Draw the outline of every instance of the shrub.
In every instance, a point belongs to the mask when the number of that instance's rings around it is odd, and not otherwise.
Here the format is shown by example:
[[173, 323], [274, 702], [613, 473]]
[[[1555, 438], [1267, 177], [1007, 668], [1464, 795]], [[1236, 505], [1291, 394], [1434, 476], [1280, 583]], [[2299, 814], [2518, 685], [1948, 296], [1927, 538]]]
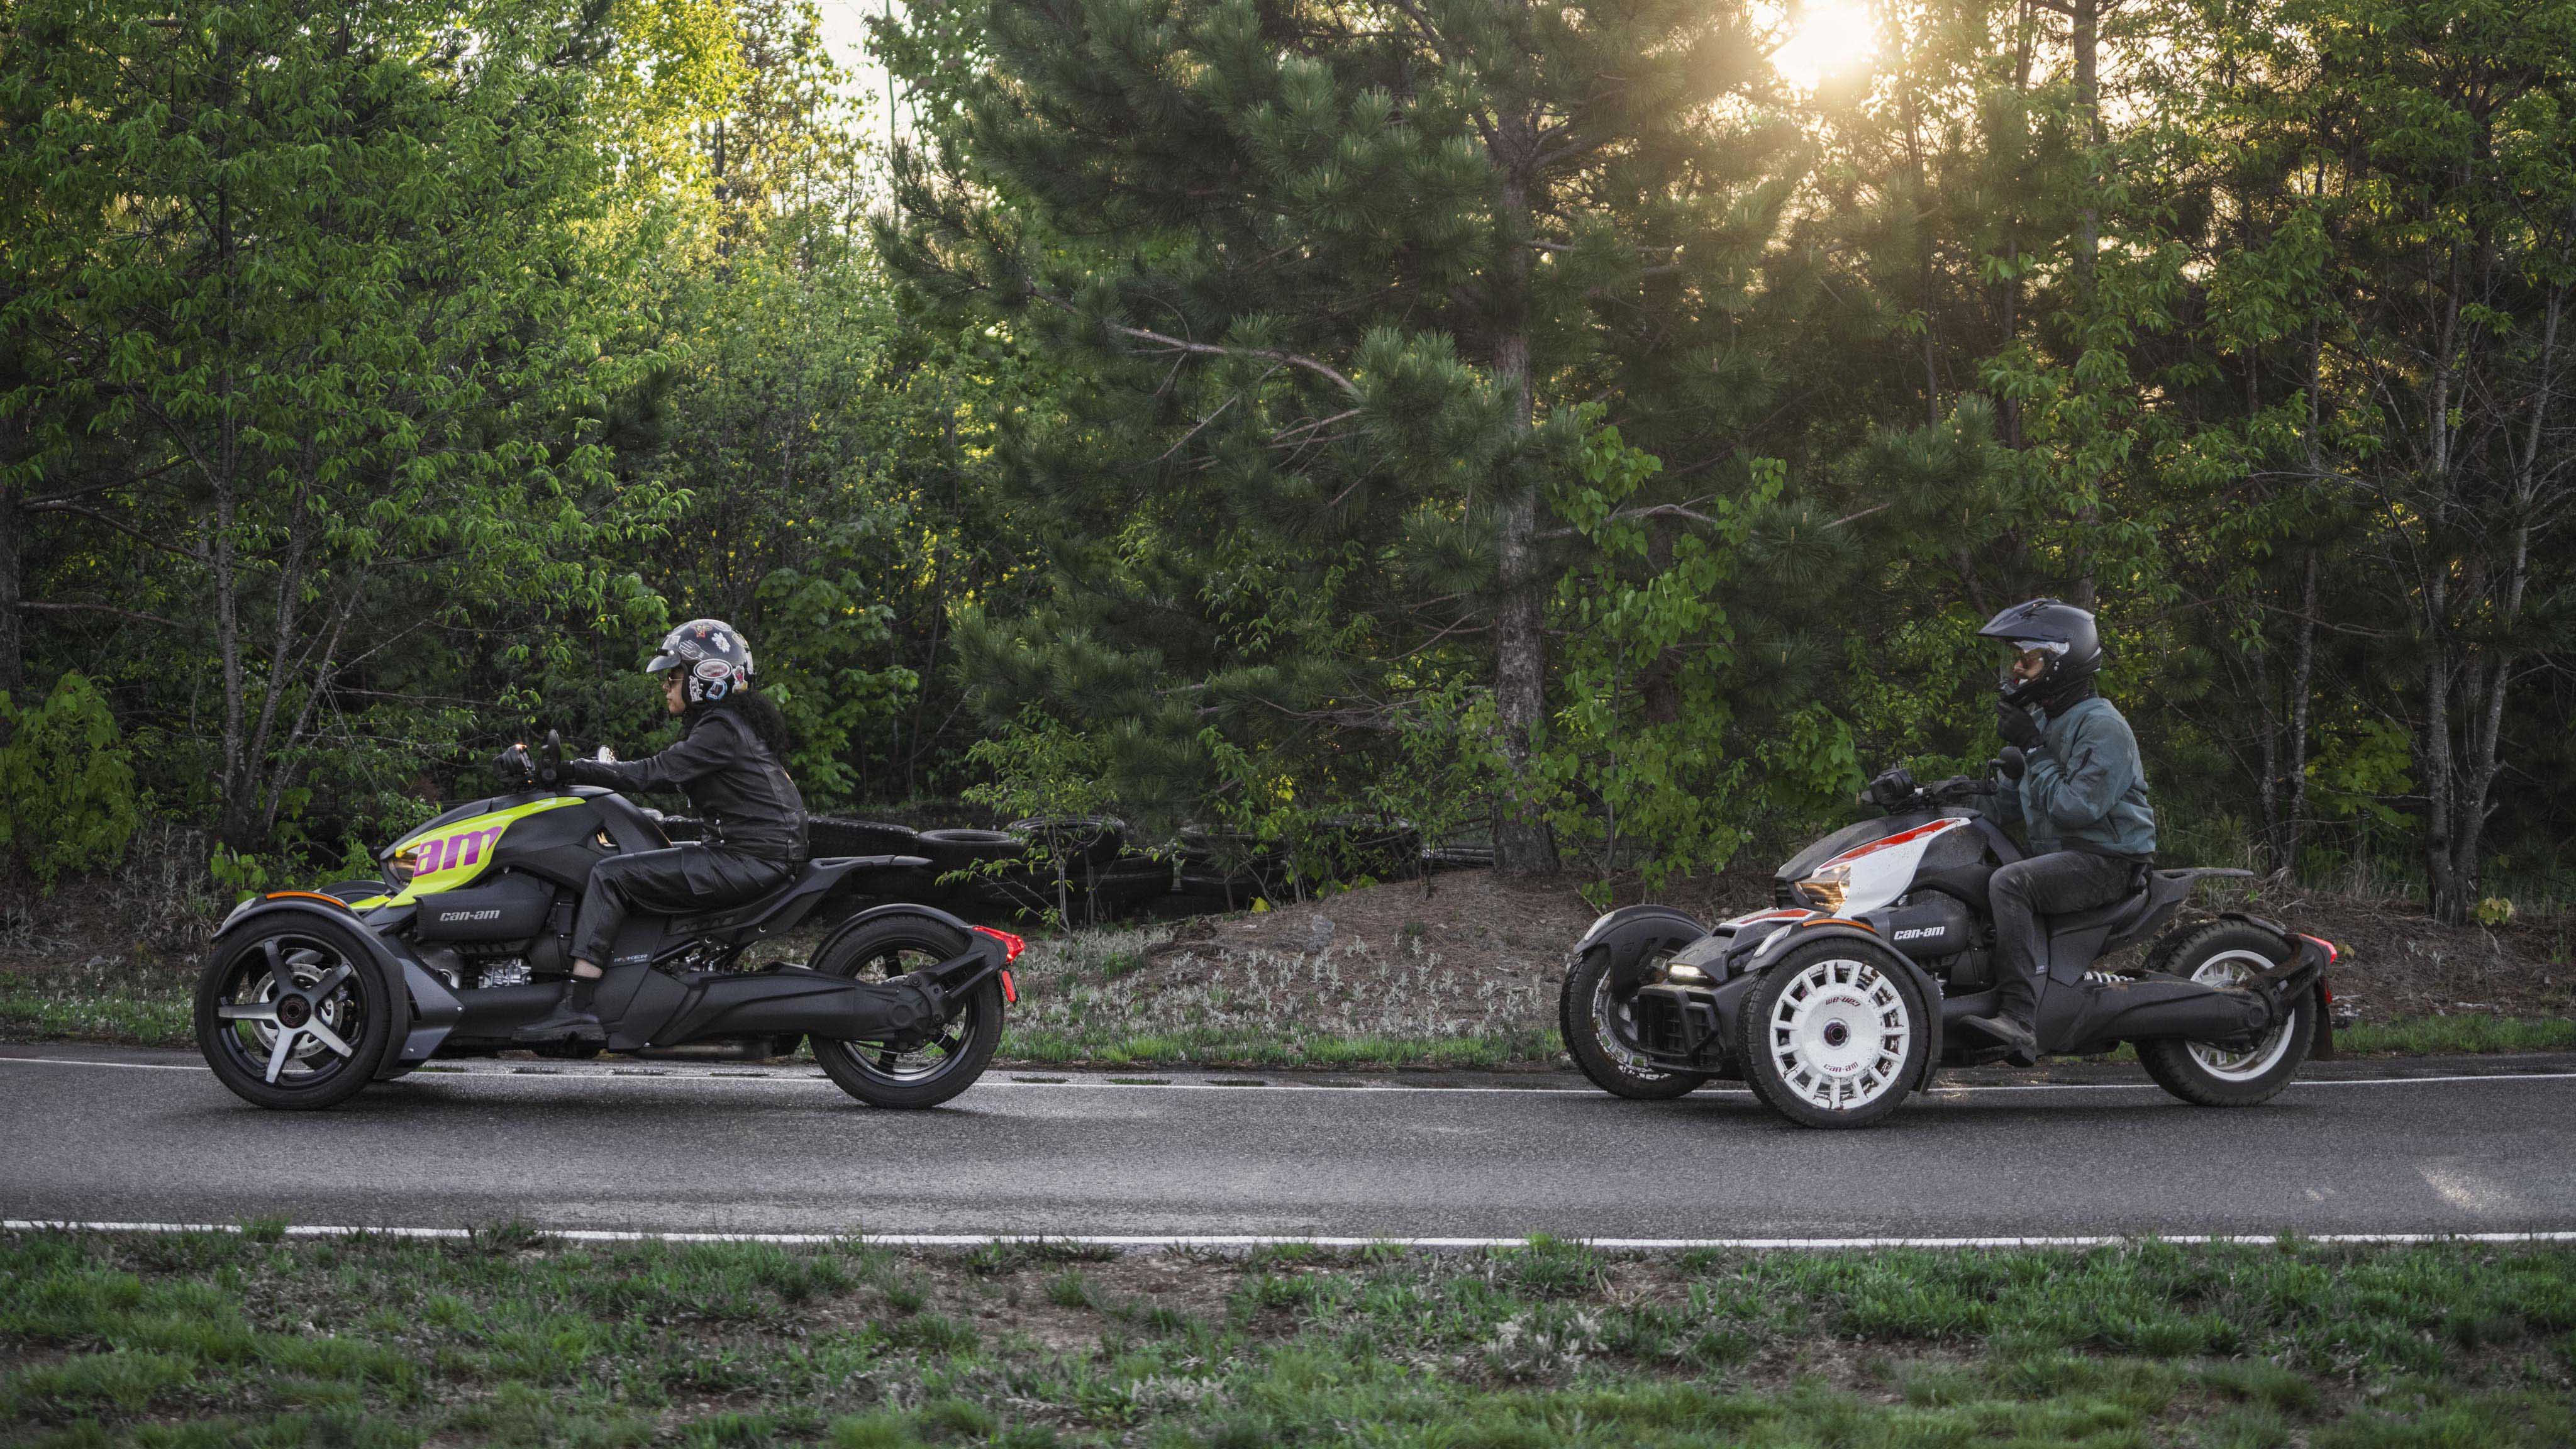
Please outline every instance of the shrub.
[[49, 889], [61, 873], [110, 865], [120, 860], [140, 821], [130, 755], [105, 700], [85, 676], [68, 672], [42, 704], [23, 709], [0, 695], [0, 847]]

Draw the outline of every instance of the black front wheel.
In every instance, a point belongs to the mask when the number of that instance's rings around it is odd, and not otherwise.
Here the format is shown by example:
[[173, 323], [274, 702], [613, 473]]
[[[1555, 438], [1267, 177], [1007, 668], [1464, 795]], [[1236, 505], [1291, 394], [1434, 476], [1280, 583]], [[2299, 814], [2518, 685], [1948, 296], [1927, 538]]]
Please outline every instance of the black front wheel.
[[337, 1105], [370, 1082], [402, 1004], [392, 999], [351, 926], [296, 911], [270, 917], [221, 945], [200, 976], [195, 1003], [196, 1033], [202, 1052], [220, 1082], [247, 1101], [271, 1109], [314, 1110]]
[[[1003, 1025], [1004, 1002], [998, 977], [988, 977], [955, 1002], [952, 1017], [925, 1041], [904, 1046], [811, 1038], [812, 1051], [825, 1072], [847, 1093], [868, 1105], [892, 1109], [923, 1109], [947, 1102], [975, 1083], [994, 1055]], [[928, 916], [891, 915], [832, 942], [813, 968], [819, 972], [877, 983], [917, 971], [962, 954], [971, 943], [964, 933]]]
[[1560, 993], [1560, 1031], [1570, 1057], [1586, 1078], [1607, 1092], [1634, 1100], [1668, 1100], [1685, 1095], [1710, 1080], [1706, 1074], [1670, 1071], [1656, 1066], [1631, 1045], [1635, 1037], [1630, 1000], [1620, 998], [1613, 989], [1610, 949], [1596, 946], [1568, 967]]

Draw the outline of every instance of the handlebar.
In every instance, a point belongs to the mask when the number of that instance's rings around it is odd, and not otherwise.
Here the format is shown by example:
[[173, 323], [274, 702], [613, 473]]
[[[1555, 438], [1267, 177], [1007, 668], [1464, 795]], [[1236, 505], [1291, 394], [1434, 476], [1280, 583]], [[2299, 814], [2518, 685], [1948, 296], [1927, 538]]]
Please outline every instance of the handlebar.
[[1996, 795], [1998, 788], [1991, 778], [1956, 776], [1928, 784], [1917, 782], [1906, 768], [1900, 767], [1880, 773], [1858, 794], [1857, 803], [1874, 806], [1887, 814], [1897, 814], [1929, 805], [1964, 804], [1978, 797]]
[[505, 781], [526, 788], [541, 784], [552, 787], [562, 780], [563, 749], [559, 731], [549, 730], [539, 752], [532, 755], [524, 743], [515, 743], [494, 759], [493, 766]]

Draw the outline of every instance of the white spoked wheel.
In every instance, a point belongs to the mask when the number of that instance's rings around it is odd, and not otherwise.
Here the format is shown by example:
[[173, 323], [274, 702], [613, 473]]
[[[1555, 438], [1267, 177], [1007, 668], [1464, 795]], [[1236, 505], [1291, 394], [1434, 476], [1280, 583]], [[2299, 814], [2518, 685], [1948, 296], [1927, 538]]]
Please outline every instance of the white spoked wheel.
[[[2190, 1057], [2209, 1075], [2223, 1082], [2240, 1083], [2258, 1080], [2277, 1067], [2291, 1046], [2293, 1019], [2285, 1019], [2252, 1047], [2239, 1051], [2197, 1042], [2187, 1044]], [[2206, 959], [2189, 978], [2201, 984], [2223, 988], [2240, 987], [2274, 964], [2270, 959], [2249, 949], [2232, 949]]]
[[[2219, 1043], [2166, 1038], [2137, 1041], [2138, 1057], [2152, 1079], [2174, 1096], [2200, 1106], [2250, 1106], [2270, 1099], [2289, 1084], [2311, 1049], [2318, 1027], [2318, 1002], [2314, 991], [2303, 991], [2282, 1005], [2278, 1020], [2256, 1041]], [[2162, 958], [2169, 973], [2221, 991], [2242, 987], [2281, 958], [2284, 944], [2272, 933], [2243, 922], [2223, 921], [2199, 928], [2180, 941]]]
[[1828, 939], [1800, 949], [1770, 971], [1744, 1004], [1747, 1078], [1767, 1104], [1807, 1126], [1859, 1126], [1879, 1119], [1905, 1097], [1917, 1079], [1925, 1046], [1924, 1005], [1911, 982], [1896, 968], [1848, 942]]

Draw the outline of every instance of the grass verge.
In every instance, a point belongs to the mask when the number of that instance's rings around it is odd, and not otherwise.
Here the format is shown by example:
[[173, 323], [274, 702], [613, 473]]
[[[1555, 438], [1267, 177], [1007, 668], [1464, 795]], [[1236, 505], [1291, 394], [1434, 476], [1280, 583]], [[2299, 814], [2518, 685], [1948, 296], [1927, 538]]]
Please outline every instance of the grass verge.
[[[1053, 982], [1047, 968], [1023, 973], [1024, 1009], [1013, 1014], [1000, 1049], [1003, 1060], [1025, 1064], [1166, 1067], [1491, 1069], [1554, 1064], [1561, 1048], [1554, 1030], [1485, 1018], [1445, 1022], [1418, 1004], [1383, 1021], [1318, 1027], [1303, 1021], [1296, 1000], [1260, 1000], [1230, 1012], [1192, 1003], [1186, 1011], [1131, 1012], [1113, 998], [1121, 960], [1114, 955]], [[58, 968], [0, 973], [0, 1040], [95, 1041], [183, 1048], [192, 1044], [190, 983], [176, 971], [138, 968], [112, 958]], [[2345, 1055], [2463, 1055], [2576, 1050], [2576, 1018], [2446, 1015], [2366, 1022], [2337, 1031], [2336, 1046]]]
[[2504, 1017], [2455, 1015], [2402, 1018], [2382, 1023], [2366, 1022], [2336, 1031], [2337, 1051], [2349, 1055], [2456, 1055], [2576, 1050], [2576, 1019], [2561, 1017]]
[[742, 1445], [785, 1443], [873, 1449], [926, 1444], [1224, 1446], [2080, 1445], [2547, 1446], [2576, 1440], [2576, 1253], [2452, 1245], [2377, 1248], [2124, 1246], [2077, 1252], [1924, 1252], [1616, 1257], [1560, 1242], [1471, 1254], [1274, 1250], [1242, 1258], [1123, 1258], [1062, 1245], [905, 1255], [851, 1243], [801, 1250], [746, 1244], [563, 1246], [521, 1229], [461, 1242], [283, 1240], [273, 1233], [137, 1237], [19, 1233], [0, 1243], [0, 1427], [12, 1442], [61, 1449], [113, 1446]]

